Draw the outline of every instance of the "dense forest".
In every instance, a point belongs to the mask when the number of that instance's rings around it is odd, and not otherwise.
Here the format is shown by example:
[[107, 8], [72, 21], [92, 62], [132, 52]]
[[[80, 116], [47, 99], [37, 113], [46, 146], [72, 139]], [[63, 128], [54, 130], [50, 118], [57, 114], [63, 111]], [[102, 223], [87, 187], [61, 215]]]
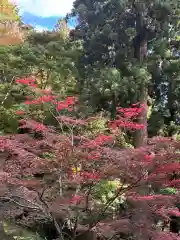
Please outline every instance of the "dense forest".
[[[180, 0], [74, 0], [73, 11], [64, 18], [59, 19], [52, 31], [37, 32], [31, 25], [23, 23], [17, 7], [7, 0], [0, 0], [0, 173], [0, 240], [124, 240], [180, 240], [180, 56]], [[67, 25], [72, 16], [77, 18], [77, 26], [72, 29]]]

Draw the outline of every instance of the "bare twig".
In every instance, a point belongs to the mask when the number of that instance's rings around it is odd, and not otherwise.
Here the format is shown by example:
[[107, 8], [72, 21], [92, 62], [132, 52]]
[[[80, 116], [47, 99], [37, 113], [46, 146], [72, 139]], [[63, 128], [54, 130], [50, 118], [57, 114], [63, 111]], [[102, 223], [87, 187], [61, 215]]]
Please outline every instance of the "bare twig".
[[[11, 87], [10, 90], [9, 88], [4, 98], [1, 103], [1, 105], [4, 105], [4, 103], [7, 99], [11, 91]], [[10, 83], [10, 88], [13, 83], [15, 78], [16, 77], [12, 77], [12, 79]]]

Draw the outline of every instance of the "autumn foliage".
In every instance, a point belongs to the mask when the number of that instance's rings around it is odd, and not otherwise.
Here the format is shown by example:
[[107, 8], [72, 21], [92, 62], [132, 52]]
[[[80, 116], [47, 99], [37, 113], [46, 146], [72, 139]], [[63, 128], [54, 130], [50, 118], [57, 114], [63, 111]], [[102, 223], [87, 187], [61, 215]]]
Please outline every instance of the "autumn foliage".
[[[137, 104], [133, 105], [129, 108], [117, 108], [117, 119], [107, 123], [110, 129], [111, 135], [99, 135], [90, 139], [76, 128], [86, 128], [91, 119], [77, 119], [72, 117], [79, 99], [73, 96], [68, 96], [64, 100], [60, 99], [51, 92], [43, 90], [35, 97], [28, 96], [25, 104], [30, 105], [51, 104], [56, 110], [55, 117], [61, 128], [58, 130], [32, 120], [30, 114], [20, 110], [15, 113], [20, 116], [19, 127], [21, 134], [0, 136], [0, 144], [2, 164], [0, 178], [2, 186], [6, 186], [6, 191], [1, 194], [1, 199], [7, 199], [32, 210], [39, 211], [54, 222], [57, 232], [61, 239], [65, 238], [62, 225], [57, 223], [57, 216], [63, 222], [70, 221], [71, 239], [76, 239], [78, 234], [92, 230], [102, 239], [114, 239], [161, 240], [179, 240], [178, 231], [169, 231], [172, 217], [180, 217], [179, 205], [180, 201], [179, 189], [180, 185], [179, 175], [180, 171], [180, 151], [179, 153], [180, 143], [170, 138], [154, 138], [148, 140], [148, 145], [135, 149], [118, 149], [114, 147], [115, 138], [113, 129], [125, 128], [136, 131], [142, 129], [143, 125], [137, 123], [136, 119], [143, 109], [143, 105]], [[113, 180], [116, 184], [114, 189], [103, 202], [97, 196], [97, 187], [104, 182], [112, 182]], [[32, 88], [36, 91], [38, 87], [34, 79], [17, 79], [16, 84], [24, 84]], [[61, 112], [65, 109], [68, 114], [62, 116]], [[172, 195], [167, 189], [175, 190]], [[16, 195], [14, 195], [11, 189], [16, 189]], [[101, 192], [100, 197], [105, 193]]]

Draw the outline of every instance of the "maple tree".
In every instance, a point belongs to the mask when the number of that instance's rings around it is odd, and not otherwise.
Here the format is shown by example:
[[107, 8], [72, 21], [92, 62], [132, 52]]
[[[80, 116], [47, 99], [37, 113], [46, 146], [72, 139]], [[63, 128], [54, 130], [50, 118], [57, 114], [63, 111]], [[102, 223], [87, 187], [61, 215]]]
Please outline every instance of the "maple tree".
[[[142, 129], [144, 125], [137, 123], [137, 118], [145, 106], [139, 103], [133, 105], [129, 108], [117, 108], [118, 116], [115, 120], [107, 122], [111, 135], [97, 135], [91, 139], [85, 135], [81, 129], [85, 128], [92, 119], [78, 119], [73, 117], [78, 99], [74, 96], [68, 96], [64, 100], [60, 99], [49, 90], [40, 90], [34, 78], [16, 79], [16, 83], [26, 85], [33, 89], [35, 94], [28, 97], [25, 103], [27, 106], [36, 105], [41, 106], [46, 104], [59, 125], [57, 129], [31, 119], [31, 112], [19, 110], [15, 113], [19, 116], [19, 128], [22, 134], [0, 136], [1, 158], [5, 160], [1, 162], [2, 166], [0, 176], [2, 188], [0, 200], [14, 203], [18, 206], [38, 212], [54, 224], [59, 239], [80, 239], [81, 235], [86, 239], [96, 239], [98, 238], [88, 238], [86, 234], [92, 231], [101, 239], [135, 239], [139, 240], [154, 239], [159, 239], [179, 240], [178, 229], [172, 229], [171, 217], [180, 218], [180, 212], [178, 208], [180, 199], [179, 191], [180, 183], [179, 175], [180, 169], [179, 159], [180, 155], [179, 151], [180, 143], [170, 138], [151, 138], [146, 146], [134, 149], [118, 149], [114, 147], [116, 131], [120, 128], [126, 128], [130, 130]], [[106, 193], [97, 189], [102, 189], [103, 182], [106, 184], [113, 183], [112, 191]], [[170, 231], [163, 231], [170, 224]], [[170, 189], [175, 191], [170, 195]], [[23, 218], [18, 221], [23, 224]], [[64, 231], [68, 227], [69, 231]]]

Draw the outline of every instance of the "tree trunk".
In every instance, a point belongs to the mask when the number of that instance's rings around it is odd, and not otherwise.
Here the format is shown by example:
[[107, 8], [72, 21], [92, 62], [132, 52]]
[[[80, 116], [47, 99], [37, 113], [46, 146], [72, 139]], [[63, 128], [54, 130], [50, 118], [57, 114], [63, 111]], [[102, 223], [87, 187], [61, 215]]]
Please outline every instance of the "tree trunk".
[[140, 103], [144, 105], [143, 111], [141, 113], [137, 120], [138, 124], [143, 124], [144, 126], [144, 128], [140, 130], [136, 130], [135, 135], [135, 147], [140, 147], [147, 144], [147, 139], [148, 135], [147, 128], [147, 109], [148, 111], [147, 100], [148, 96], [147, 92], [147, 88], [143, 86], [141, 88], [141, 94], [142, 94], [140, 99]]
[[171, 221], [170, 219], [170, 229], [169, 227], [170, 232], [177, 233], [179, 233], [180, 231], [180, 217], [172, 216], [174, 217], [170, 217]]
[[174, 93], [175, 89], [174, 83], [172, 79], [168, 76], [169, 80], [168, 87], [168, 106], [170, 115], [168, 119], [167, 124], [170, 124], [171, 121], [175, 121], [176, 112], [177, 108], [174, 104], [176, 98]]
[[[140, 10], [135, 7], [136, 13], [136, 36], [134, 40], [134, 56], [138, 61], [140, 65], [145, 59], [147, 55], [147, 42], [148, 32], [146, 26], [144, 26], [144, 25], [141, 14], [140, 15]], [[147, 144], [147, 110], [148, 90], [146, 85], [143, 81], [140, 86], [140, 93], [139, 102], [145, 106], [143, 110], [138, 119], [138, 123], [143, 124], [144, 126], [144, 128], [140, 130], [137, 130], [135, 134], [135, 147], [140, 147]]]
[[112, 95], [111, 109], [111, 120], [114, 120], [116, 116], [116, 96], [114, 92]]

